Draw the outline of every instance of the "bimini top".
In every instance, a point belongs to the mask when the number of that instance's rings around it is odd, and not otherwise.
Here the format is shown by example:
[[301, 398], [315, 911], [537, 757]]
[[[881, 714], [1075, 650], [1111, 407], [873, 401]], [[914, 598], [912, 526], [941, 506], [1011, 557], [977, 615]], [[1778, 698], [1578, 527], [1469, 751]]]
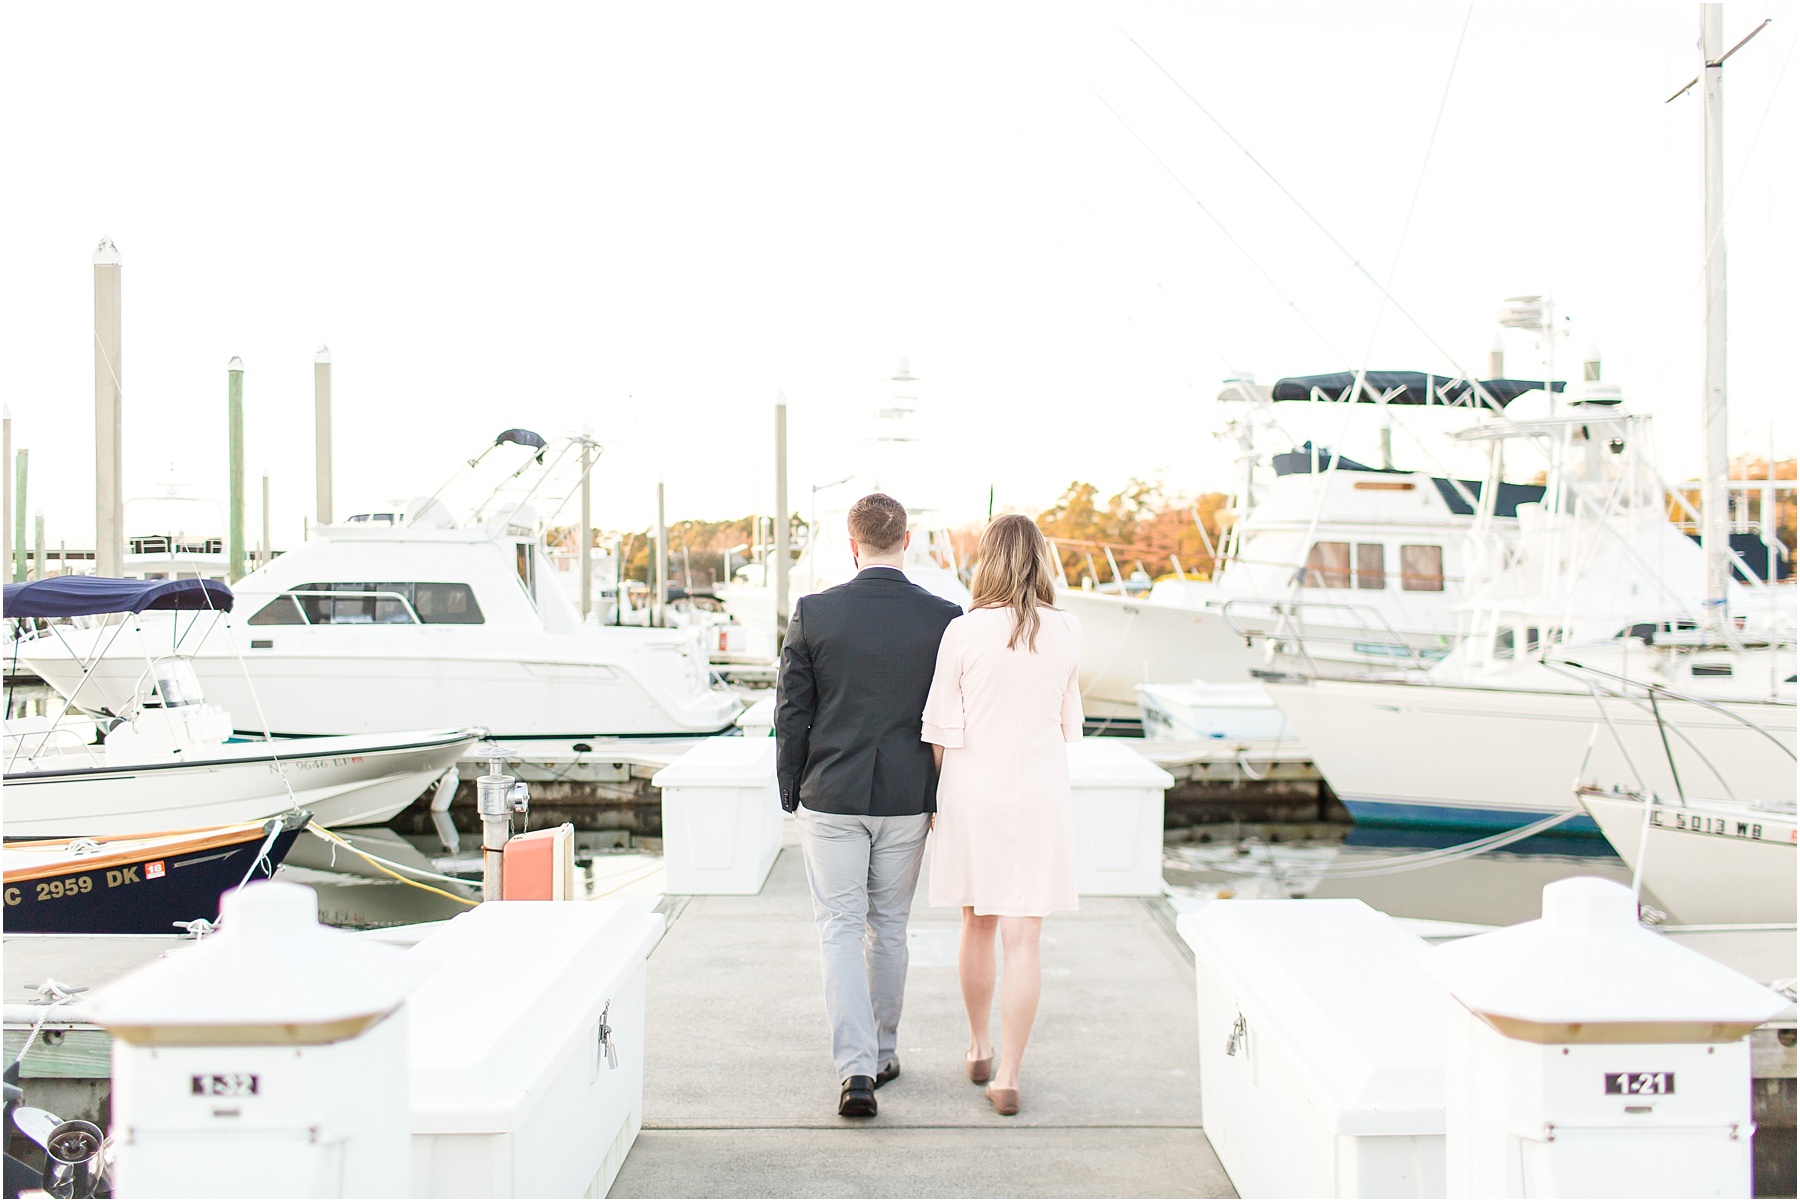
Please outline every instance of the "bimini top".
[[[1270, 394], [1274, 401], [1326, 401], [1418, 406], [1485, 407], [1472, 381], [1459, 377], [1407, 371], [1371, 371], [1364, 373], [1361, 394], [1354, 396], [1355, 372], [1342, 372], [1278, 379]], [[1501, 408], [1525, 393], [1545, 389], [1544, 380], [1496, 379], [1479, 381], [1480, 388]], [[1552, 392], [1563, 392], [1567, 383], [1553, 380], [1548, 384]]]
[[210, 610], [229, 613], [235, 600], [231, 591], [223, 582], [197, 579], [145, 580], [69, 575], [4, 586], [4, 615], [8, 618], [47, 618], [142, 612], [146, 610]]

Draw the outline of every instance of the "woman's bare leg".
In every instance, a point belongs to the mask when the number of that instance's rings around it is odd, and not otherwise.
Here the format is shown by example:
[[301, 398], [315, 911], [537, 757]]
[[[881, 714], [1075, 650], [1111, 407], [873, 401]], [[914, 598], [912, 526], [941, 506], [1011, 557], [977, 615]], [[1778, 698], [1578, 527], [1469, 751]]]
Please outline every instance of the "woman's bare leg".
[[990, 1028], [990, 1020], [996, 979], [995, 934], [999, 919], [995, 916], [974, 914], [972, 906], [965, 906], [958, 955], [959, 976], [970, 1028], [969, 1059], [984, 1059], [993, 1056]]
[[995, 1088], [1018, 1089], [1022, 1057], [1034, 1022], [1040, 995], [1040, 940], [1042, 919], [1037, 917], [1002, 917], [998, 923], [1004, 954], [1004, 975], [1001, 985], [1002, 1046], [1000, 1060], [992, 1082]]

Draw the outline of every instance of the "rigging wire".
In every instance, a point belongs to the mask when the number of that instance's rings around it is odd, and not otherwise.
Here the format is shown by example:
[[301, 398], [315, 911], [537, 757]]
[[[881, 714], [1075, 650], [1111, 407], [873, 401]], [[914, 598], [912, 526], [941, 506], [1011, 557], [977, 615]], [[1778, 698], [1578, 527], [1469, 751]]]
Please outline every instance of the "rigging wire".
[[[1350, 250], [1283, 182], [1153, 55], [1117, 21], [1112, 21], [1113, 26], [1136, 49], [1264, 175], [1351, 264], [1353, 268], [1382, 293], [1383, 297], [1463, 377], [1473, 380], [1474, 376], [1465, 369], [1458, 358], [1444, 347], [1433, 335], [1369, 270], [1360, 257]], [[1464, 34], [1469, 20], [1465, 16]]]
[[1102, 94], [1090, 84], [1089, 89], [1094, 95], [1170, 177], [1274, 290], [1288, 306], [1334, 357], [1340, 360], [1344, 358], [1328, 338], [1306, 315], [1273, 277], [1200, 198]]

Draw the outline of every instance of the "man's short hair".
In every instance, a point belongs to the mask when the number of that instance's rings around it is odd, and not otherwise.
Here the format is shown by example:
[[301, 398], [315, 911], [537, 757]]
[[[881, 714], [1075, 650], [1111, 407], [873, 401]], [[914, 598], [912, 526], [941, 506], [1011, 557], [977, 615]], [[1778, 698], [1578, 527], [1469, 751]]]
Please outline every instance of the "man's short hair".
[[907, 511], [901, 503], [886, 494], [872, 493], [856, 501], [849, 511], [848, 520], [849, 533], [866, 551], [878, 554], [889, 554], [900, 549], [908, 526]]

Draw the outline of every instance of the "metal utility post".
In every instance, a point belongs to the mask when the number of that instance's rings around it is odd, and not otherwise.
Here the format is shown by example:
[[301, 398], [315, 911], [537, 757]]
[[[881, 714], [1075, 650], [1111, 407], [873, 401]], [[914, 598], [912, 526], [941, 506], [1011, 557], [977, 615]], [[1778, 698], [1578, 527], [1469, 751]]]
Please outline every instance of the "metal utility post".
[[34, 513], [34, 531], [32, 579], [41, 580], [46, 577], [45, 527], [44, 518], [41, 508]]
[[328, 346], [321, 345], [314, 358], [315, 424], [316, 524], [329, 525], [334, 519], [332, 488], [332, 448], [331, 415], [332, 361]]
[[580, 610], [585, 623], [593, 614], [592, 577], [592, 528], [590, 475], [593, 464], [593, 441], [584, 433], [582, 444], [580, 499], [580, 522], [578, 540], [578, 568], [580, 583]]
[[1702, 528], [1706, 567], [1706, 622], [1709, 629], [1723, 634], [1727, 619], [1725, 603], [1729, 586], [1729, 544], [1726, 364], [1726, 249], [1723, 235], [1724, 195], [1722, 66], [1723, 40], [1722, 4], [1708, 3], [1701, 5], [1701, 115], [1703, 154], [1704, 276], [1704, 381], [1703, 412], [1705, 459], [1702, 481]]
[[[788, 502], [787, 407], [784, 394], [778, 393], [775, 405], [775, 495], [774, 538], [775, 577], [774, 590], [775, 618], [779, 644], [785, 640], [789, 614], [790, 524]], [[816, 532], [810, 532], [808, 537], [816, 537]]]
[[483, 902], [503, 899], [503, 857], [505, 846], [510, 839], [512, 814], [526, 812], [529, 804], [529, 786], [504, 772], [506, 752], [495, 748], [489, 758], [489, 773], [476, 778], [477, 808], [482, 824], [483, 872]]
[[665, 484], [659, 480], [657, 487], [656, 518], [655, 537], [653, 550], [652, 577], [653, 591], [651, 620], [653, 625], [660, 627], [667, 625], [666, 605], [667, 601], [667, 532], [665, 516]]
[[25, 550], [25, 517], [28, 492], [29, 449], [20, 449], [15, 454], [13, 474], [13, 488], [11, 538], [12, 562], [10, 566], [11, 580], [15, 582], [23, 581], [26, 577]]
[[227, 579], [234, 584], [245, 574], [245, 522], [244, 433], [242, 391], [244, 367], [240, 358], [233, 356], [228, 365], [228, 502]]
[[116, 577], [122, 575], [124, 547], [122, 468], [122, 288], [120, 255], [110, 239], [102, 239], [93, 255], [94, 293], [96, 497], [96, 533], [94, 571], [97, 576]]
[[270, 562], [272, 554], [272, 530], [270, 508], [270, 477], [268, 471], [264, 469], [261, 479], [261, 535], [258, 558], [258, 567], [265, 566]]

